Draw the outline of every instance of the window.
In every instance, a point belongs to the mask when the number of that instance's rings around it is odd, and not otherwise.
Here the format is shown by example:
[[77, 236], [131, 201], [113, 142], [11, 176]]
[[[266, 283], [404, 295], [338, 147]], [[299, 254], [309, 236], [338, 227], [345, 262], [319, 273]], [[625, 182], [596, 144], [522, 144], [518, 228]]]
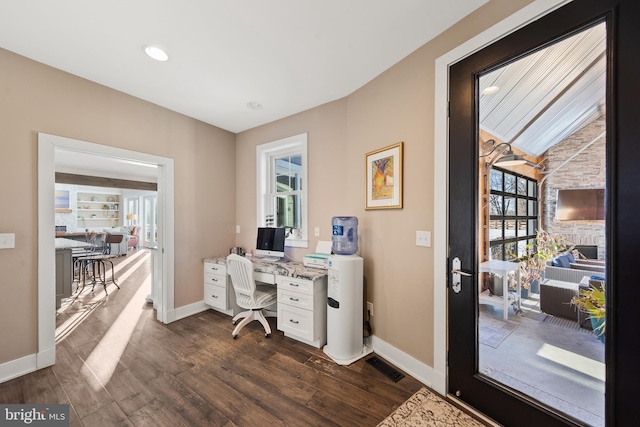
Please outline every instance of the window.
[[124, 198], [125, 208], [125, 219], [131, 214], [136, 215], [136, 220], [131, 220], [131, 225], [135, 224], [139, 220], [139, 216], [138, 205], [139, 199], [136, 195], [136, 197], [128, 197]]
[[538, 225], [538, 219], [537, 180], [494, 167], [490, 173], [490, 185], [489, 208], [490, 218], [489, 223], [490, 255], [491, 259], [503, 260], [507, 261], [521, 257], [526, 254], [526, 244], [535, 242]]
[[286, 246], [293, 247], [308, 247], [307, 220], [307, 134], [305, 133], [257, 146], [257, 221], [258, 227], [286, 227]]

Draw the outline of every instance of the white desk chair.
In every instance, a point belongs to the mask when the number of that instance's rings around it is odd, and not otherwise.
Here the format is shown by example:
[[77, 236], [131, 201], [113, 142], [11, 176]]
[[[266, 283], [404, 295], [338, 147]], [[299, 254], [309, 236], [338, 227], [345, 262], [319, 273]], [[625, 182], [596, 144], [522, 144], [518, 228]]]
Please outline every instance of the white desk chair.
[[[263, 325], [265, 332], [265, 337], [269, 337], [271, 333], [271, 328], [265, 316], [263, 309], [275, 303], [277, 299], [277, 290], [274, 286], [260, 285], [256, 285], [253, 275], [253, 266], [251, 260], [235, 254], [230, 254], [227, 258], [227, 271], [230, 276], [236, 296], [236, 303], [242, 308], [247, 310], [236, 315], [233, 319], [233, 323], [236, 327], [232, 333], [232, 337], [236, 339], [239, 332], [242, 328], [253, 320], [257, 320]], [[236, 323], [241, 319], [240, 323]]]

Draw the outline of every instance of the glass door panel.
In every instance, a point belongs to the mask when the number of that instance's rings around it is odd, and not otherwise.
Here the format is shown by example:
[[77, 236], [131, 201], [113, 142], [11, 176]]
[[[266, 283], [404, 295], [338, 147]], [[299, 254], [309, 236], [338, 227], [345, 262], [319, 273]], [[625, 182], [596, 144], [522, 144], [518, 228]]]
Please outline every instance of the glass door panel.
[[[587, 242], [601, 242], [604, 246], [606, 223], [567, 223], [555, 219], [556, 194], [559, 189], [582, 188], [606, 188], [606, 144], [603, 136], [605, 113], [597, 109], [605, 103], [606, 24], [601, 23], [523, 58], [479, 76], [479, 183], [489, 177], [488, 189], [478, 185], [478, 201], [489, 200], [487, 207], [479, 203], [481, 223], [488, 224], [488, 233], [480, 233], [483, 239], [476, 248], [480, 271], [477, 282], [478, 303], [477, 332], [477, 374], [589, 425], [603, 426], [605, 402], [605, 348], [583, 313], [571, 301], [594, 283], [593, 275], [585, 271], [583, 276], [569, 268], [564, 272], [543, 266], [544, 273], [534, 281], [527, 269], [527, 258], [541, 256], [552, 257]], [[519, 165], [508, 164], [500, 160], [514, 155], [523, 157]], [[582, 162], [593, 162], [599, 171], [585, 169]], [[499, 87], [488, 95], [482, 92], [482, 88]], [[577, 103], [583, 106], [580, 113], [570, 106]], [[589, 59], [575, 56], [576, 51], [583, 51]], [[598, 255], [602, 263], [607, 255], [605, 249]], [[536, 86], [523, 86], [525, 81], [534, 81]], [[488, 255], [483, 249], [488, 243], [491, 247]], [[591, 92], [590, 98], [583, 94], [584, 89]], [[571, 128], [565, 134], [558, 128]], [[505, 298], [509, 303], [505, 314]], [[575, 117], [566, 116], [574, 110]], [[562, 243], [558, 247], [549, 244]]]

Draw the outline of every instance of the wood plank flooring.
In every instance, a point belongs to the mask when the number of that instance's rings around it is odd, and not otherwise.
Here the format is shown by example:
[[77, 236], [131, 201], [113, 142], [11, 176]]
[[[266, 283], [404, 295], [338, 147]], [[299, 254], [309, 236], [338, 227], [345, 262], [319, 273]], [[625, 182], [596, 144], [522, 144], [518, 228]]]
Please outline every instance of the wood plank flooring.
[[105, 426], [122, 425], [145, 426], [375, 426], [423, 385], [409, 375], [395, 383], [366, 363], [364, 358], [347, 367], [337, 365], [320, 350], [285, 337], [276, 327], [276, 318], [269, 318], [273, 334], [266, 339], [258, 321], [246, 326], [235, 341], [231, 336], [233, 328], [230, 317], [211, 310], [165, 325], [156, 321], [154, 309], [144, 299], [149, 289], [150, 260], [148, 251], [140, 250], [118, 259], [116, 273], [121, 290], [110, 284], [106, 297], [102, 286], [87, 287], [78, 298], [69, 302], [57, 316], [56, 365], [0, 384], [0, 403], [69, 403], [71, 426]]

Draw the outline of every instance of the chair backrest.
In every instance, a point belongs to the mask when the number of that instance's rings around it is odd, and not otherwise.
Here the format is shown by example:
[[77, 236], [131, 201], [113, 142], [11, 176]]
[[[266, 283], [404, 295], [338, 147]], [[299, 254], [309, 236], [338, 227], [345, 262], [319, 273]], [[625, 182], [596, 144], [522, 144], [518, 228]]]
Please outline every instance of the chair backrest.
[[[227, 258], [227, 271], [231, 278], [232, 284], [236, 295], [236, 299], [239, 304], [241, 299], [246, 301], [247, 297], [253, 306], [255, 302], [254, 294], [256, 289], [256, 285], [253, 276], [253, 265], [252, 261], [236, 254], [230, 254]], [[240, 297], [244, 295], [244, 299]]]
[[112, 243], [117, 244], [122, 242], [124, 236], [121, 234], [112, 234], [108, 233], [105, 239], [105, 243], [110, 244]]

